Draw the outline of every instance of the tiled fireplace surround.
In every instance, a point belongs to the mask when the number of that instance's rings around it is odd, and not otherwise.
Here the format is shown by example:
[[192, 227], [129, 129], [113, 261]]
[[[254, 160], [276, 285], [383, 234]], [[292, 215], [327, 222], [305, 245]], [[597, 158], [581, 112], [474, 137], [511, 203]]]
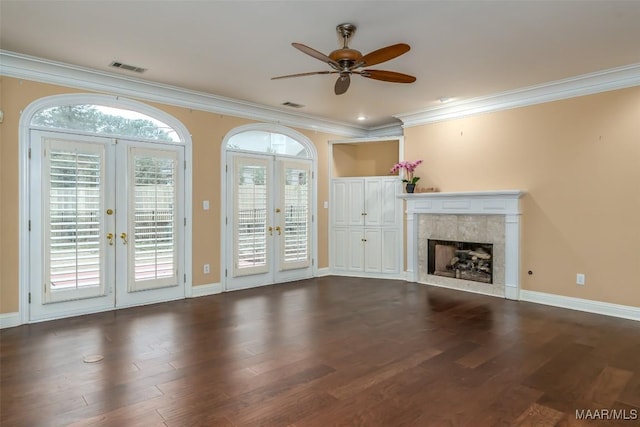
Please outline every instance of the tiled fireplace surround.
[[[519, 200], [525, 193], [520, 190], [504, 190], [499, 191], [431, 193], [405, 194], [401, 196], [407, 201], [407, 268], [408, 280], [416, 282], [504, 297], [515, 300], [519, 299], [519, 279], [520, 219], [521, 213]], [[428, 239], [488, 243], [493, 244], [493, 283], [489, 284], [427, 274], [428, 246]]]

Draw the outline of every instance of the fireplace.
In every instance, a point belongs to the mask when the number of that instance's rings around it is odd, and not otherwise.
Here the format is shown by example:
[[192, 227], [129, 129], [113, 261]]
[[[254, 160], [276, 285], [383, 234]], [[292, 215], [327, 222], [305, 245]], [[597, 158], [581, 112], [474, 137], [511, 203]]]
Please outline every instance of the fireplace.
[[428, 259], [427, 274], [447, 277], [484, 283], [493, 283], [493, 244], [489, 243], [483, 243], [456, 241], [428, 239]]
[[[406, 200], [407, 210], [407, 278], [414, 282], [515, 299], [519, 299], [519, 285], [520, 221], [521, 213], [519, 200], [525, 193], [520, 190], [499, 190], [493, 191], [404, 194], [399, 196]], [[466, 270], [456, 266], [460, 260], [456, 260], [452, 268], [446, 268], [457, 255], [457, 251], [468, 251], [472, 262], [490, 255], [490, 263], [465, 263]], [[435, 261], [436, 245], [440, 246], [439, 252], [444, 252], [442, 264], [436, 268]], [[472, 246], [459, 248], [458, 241]], [[479, 274], [483, 269], [486, 275]], [[479, 253], [474, 255], [469, 252]]]

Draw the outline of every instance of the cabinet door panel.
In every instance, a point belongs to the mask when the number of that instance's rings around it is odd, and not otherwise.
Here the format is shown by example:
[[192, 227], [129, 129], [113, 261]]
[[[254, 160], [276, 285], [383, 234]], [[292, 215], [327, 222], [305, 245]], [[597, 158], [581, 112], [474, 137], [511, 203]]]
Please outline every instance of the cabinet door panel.
[[382, 233], [380, 229], [366, 229], [364, 233], [365, 246], [364, 252], [365, 264], [364, 268], [366, 272], [373, 272], [377, 273], [381, 271], [381, 254], [382, 246], [381, 235]]
[[332, 201], [331, 205], [332, 211], [332, 221], [335, 226], [349, 226], [349, 204], [348, 183], [344, 181], [334, 181], [333, 184]]
[[333, 267], [335, 271], [346, 271], [348, 268], [348, 262], [349, 252], [348, 248], [349, 240], [348, 228], [335, 228], [333, 231], [333, 252], [332, 250]]
[[350, 229], [348, 233], [349, 239], [347, 254], [348, 263], [347, 267], [349, 271], [360, 272], [364, 271], [364, 237], [362, 229]]
[[347, 181], [348, 188], [347, 199], [349, 218], [349, 225], [351, 226], [364, 224], [364, 215], [365, 210], [364, 201], [364, 180]]
[[386, 273], [396, 273], [400, 271], [399, 262], [399, 251], [402, 250], [400, 243], [400, 236], [398, 230], [386, 229], [382, 229], [381, 256], [381, 272]]
[[389, 202], [382, 199], [383, 180], [379, 179], [367, 179], [365, 182], [365, 216], [364, 218], [366, 226], [379, 226], [380, 224], [381, 213], [383, 210], [383, 205]]
[[391, 180], [386, 180], [381, 183], [380, 190], [381, 197], [380, 214], [380, 226], [395, 226], [401, 222], [401, 203], [398, 199], [397, 196], [401, 188], [401, 182], [396, 179]]

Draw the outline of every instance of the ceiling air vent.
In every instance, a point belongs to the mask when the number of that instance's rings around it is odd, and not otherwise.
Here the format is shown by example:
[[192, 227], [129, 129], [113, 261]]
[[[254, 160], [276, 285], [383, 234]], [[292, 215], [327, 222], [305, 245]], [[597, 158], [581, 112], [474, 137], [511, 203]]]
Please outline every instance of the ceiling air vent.
[[287, 101], [287, 102], [282, 103], [281, 105], [293, 108], [302, 108], [305, 106], [303, 105], [292, 102]]
[[129, 71], [132, 71], [138, 73], [143, 73], [148, 70], [145, 68], [135, 66], [115, 61], [114, 61], [109, 65], [112, 67], [122, 69]]

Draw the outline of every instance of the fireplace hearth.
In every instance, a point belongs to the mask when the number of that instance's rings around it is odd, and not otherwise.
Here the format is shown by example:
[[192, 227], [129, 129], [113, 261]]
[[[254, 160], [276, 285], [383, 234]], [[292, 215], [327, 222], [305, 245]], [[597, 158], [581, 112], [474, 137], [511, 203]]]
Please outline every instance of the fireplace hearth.
[[482, 243], [428, 239], [428, 264], [427, 273], [434, 275], [491, 284], [493, 281], [493, 244], [487, 243]]

